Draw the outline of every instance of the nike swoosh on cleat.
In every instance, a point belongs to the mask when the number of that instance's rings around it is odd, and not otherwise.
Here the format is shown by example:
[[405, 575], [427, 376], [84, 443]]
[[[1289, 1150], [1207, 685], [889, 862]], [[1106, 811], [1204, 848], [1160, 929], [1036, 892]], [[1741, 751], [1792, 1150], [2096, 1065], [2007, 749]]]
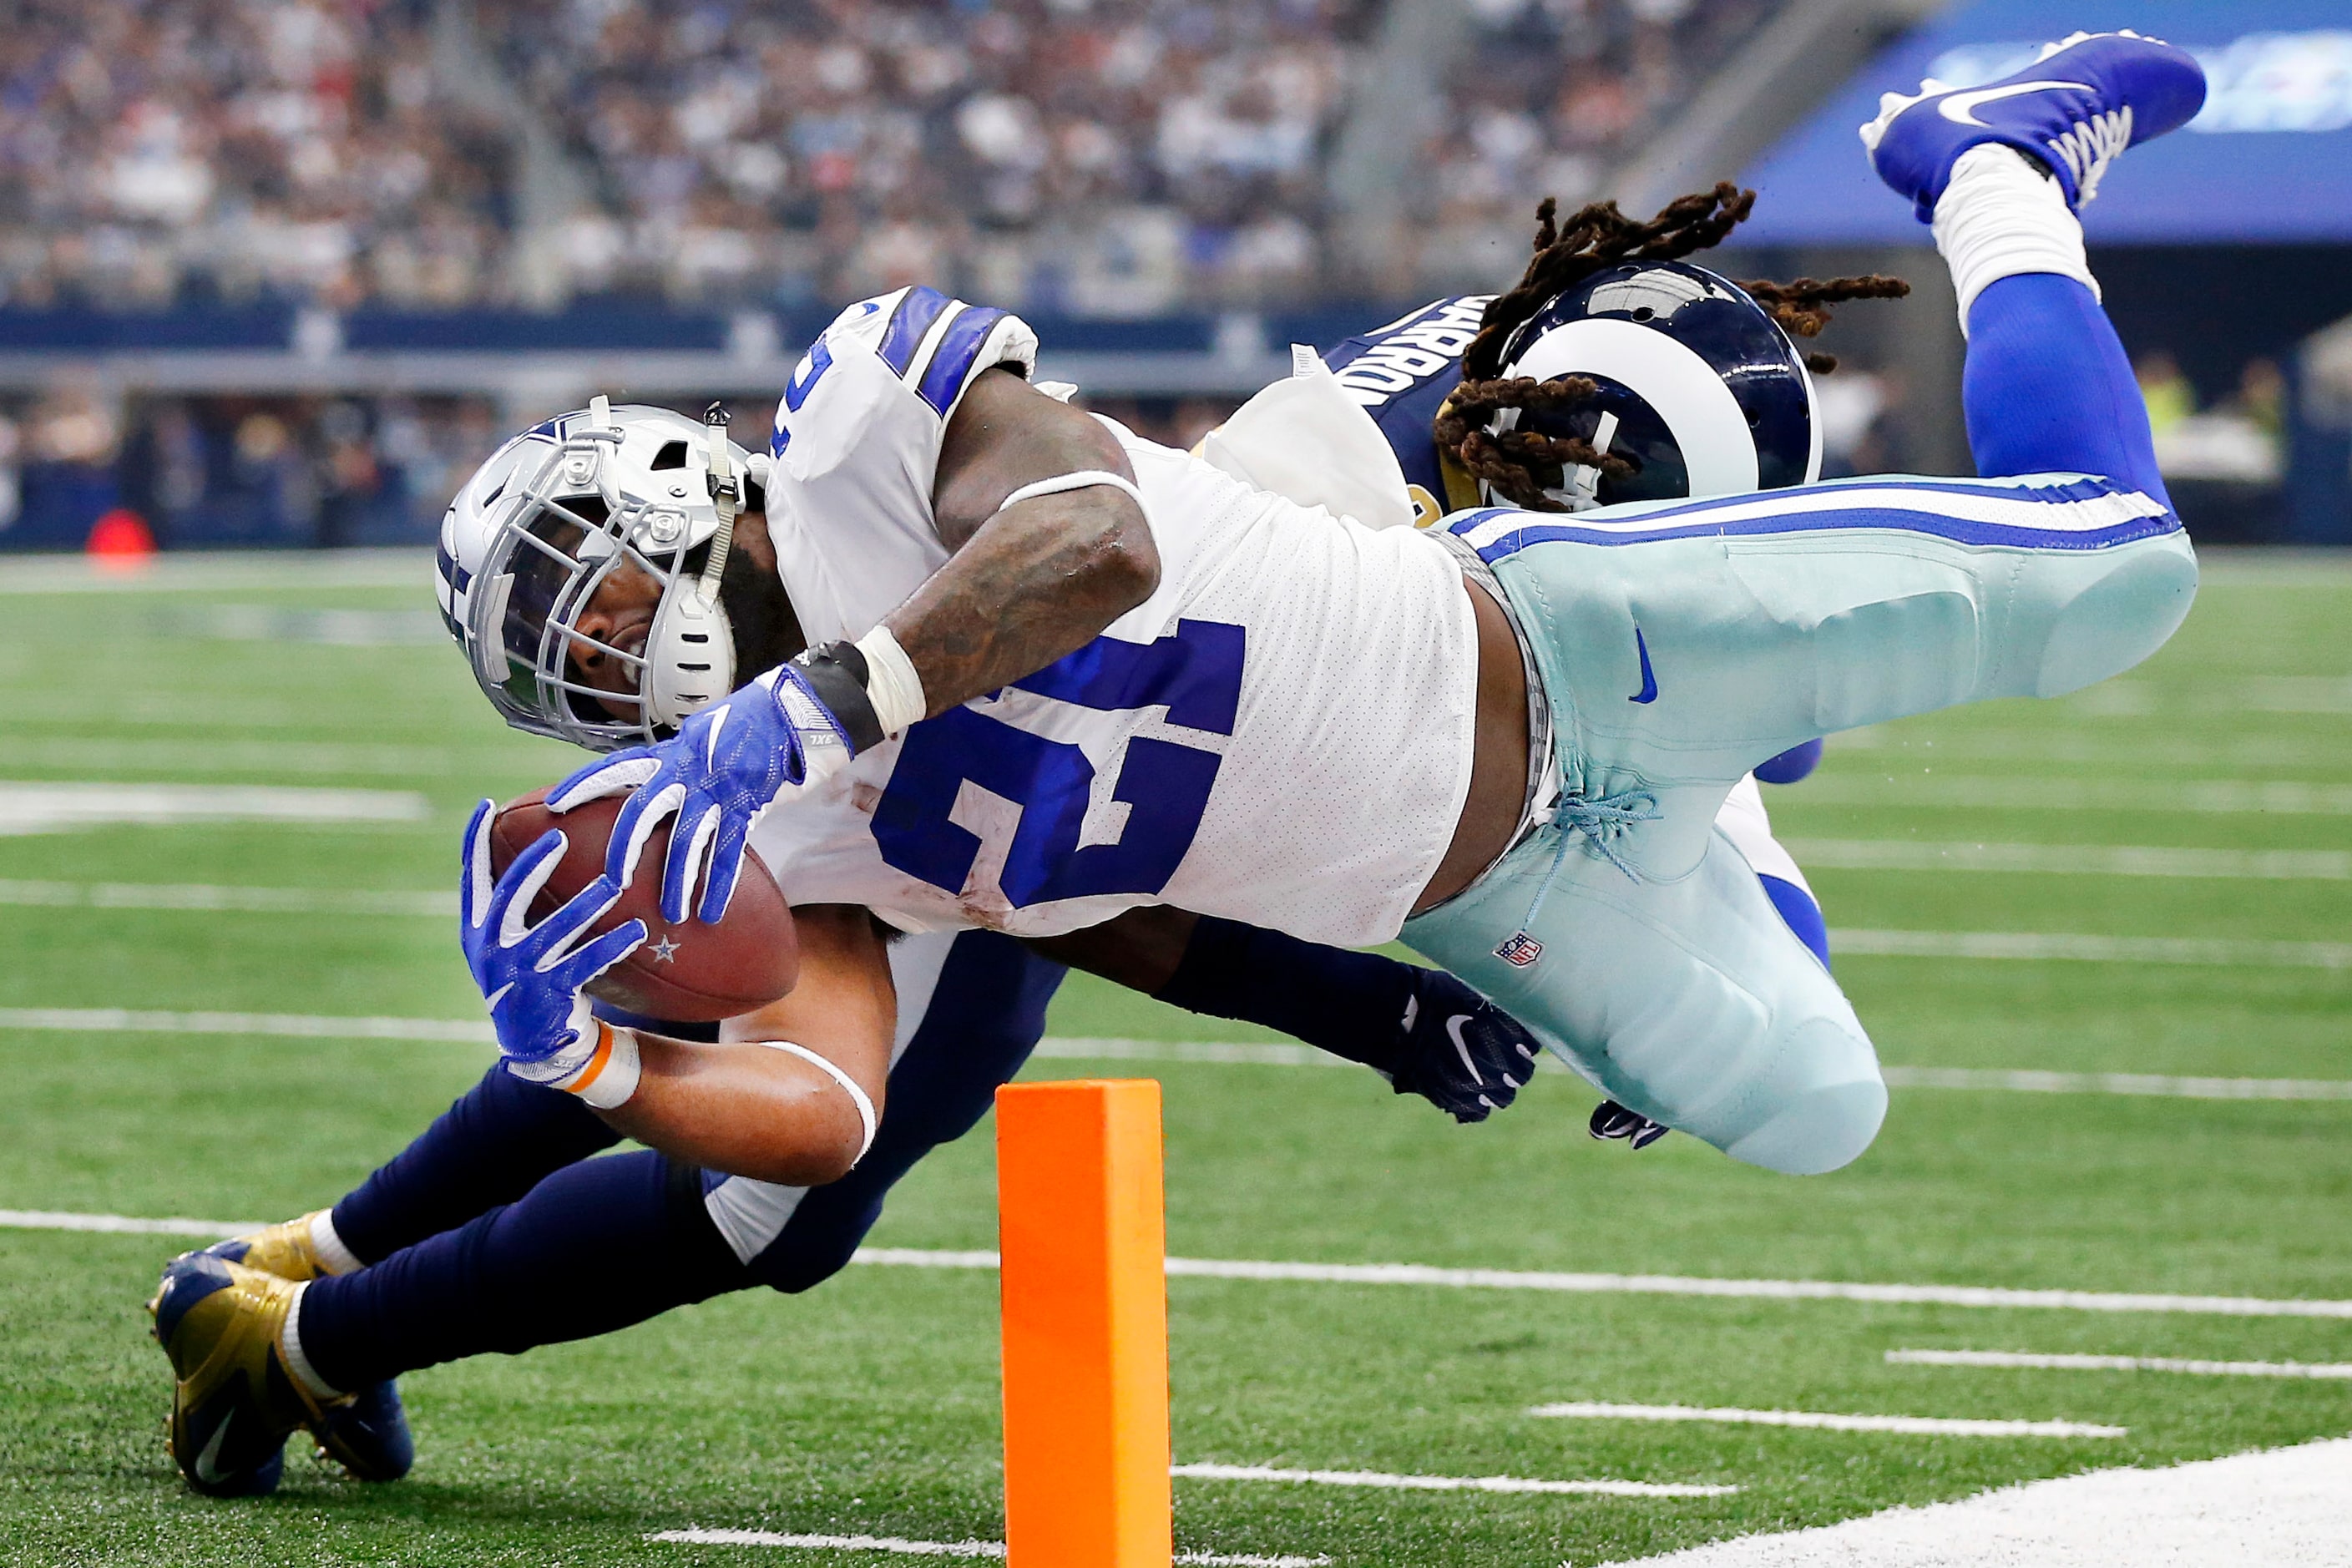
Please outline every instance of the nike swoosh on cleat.
[[2070, 81], [2039, 80], [1953, 93], [1938, 101], [1937, 110], [1942, 116], [1954, 123], [1977, 128], [1990, 129], [1973, 113], [1978, 108], [1993, 101], [2039, 91], [2063, 89], [2092, 91], [2088, 84]]
[[1641, 691], [1627, 700], [1641, 705], [1654, 702], [1658, 695], [1658, 688], [1642, 632], [1637, 626], [1636, 629], [1637, 647], [1643, 681]]
[[1462, 1029], [1471, 1019], [1471, 1015], [1454, 1015], [1447, 1019], [1446, 1031], [1473, 1082], [1483, 1086], [1484, 1080], [1475, 1065], [1463, 1037]]
[[194, 1460], [194, 1467], [197, 1479], [208, 1485], [218, 1485], [228, 1478], [218, 1468], [217, 1461], [235, 1417], [233, 1406], [224, 1416]]

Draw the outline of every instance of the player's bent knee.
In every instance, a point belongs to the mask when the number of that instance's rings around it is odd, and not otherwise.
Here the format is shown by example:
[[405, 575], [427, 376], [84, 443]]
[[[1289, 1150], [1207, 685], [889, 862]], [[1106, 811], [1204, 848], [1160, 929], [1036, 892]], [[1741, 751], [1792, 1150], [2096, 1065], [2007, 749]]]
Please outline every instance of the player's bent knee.
[[1745, 1163], [1794, 1175], [1822, 1174], [1848, 1165], [1869, 1148], [1885, 1119], [1888, 1098], [1883, 1082], [1875, 1079], [1807, 1090], [1761, 1126], [1729, 1146], [1725, 1152]]
[[2189, 609], [2199, 580], [2193, 550], [2184, 533], [2175, 532], [2122, 546], [2112, 552], [2112, 567], [2074, 596], [2055, 620], [2044, 647], [2033, 689], [2037, 697], [2056, 697], [2090, 686], [2137, 666], [2162, 647], [2179, 627]]

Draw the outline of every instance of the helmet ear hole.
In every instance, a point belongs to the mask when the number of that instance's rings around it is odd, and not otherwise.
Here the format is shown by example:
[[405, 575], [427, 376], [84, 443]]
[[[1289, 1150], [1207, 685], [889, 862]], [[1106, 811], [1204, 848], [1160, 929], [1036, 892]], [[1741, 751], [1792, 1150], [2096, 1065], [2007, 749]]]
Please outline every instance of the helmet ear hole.
[[684, 440], [673, 440], [664, 445], [650, 462], [649, 470], [656, 471], [683, 469], [688, 466], [688, 446]]

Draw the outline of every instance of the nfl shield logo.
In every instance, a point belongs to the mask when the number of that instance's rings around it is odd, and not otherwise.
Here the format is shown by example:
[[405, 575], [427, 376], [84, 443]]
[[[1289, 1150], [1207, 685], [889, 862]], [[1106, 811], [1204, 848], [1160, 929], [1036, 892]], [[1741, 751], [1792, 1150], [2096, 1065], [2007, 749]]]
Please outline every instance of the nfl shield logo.
[[1544, 945], [1522, 930], [1509, 938], [1494, 951], [1496, 956], [1516, 967], [1524, 968], [1533, 965], [1540, 956]]

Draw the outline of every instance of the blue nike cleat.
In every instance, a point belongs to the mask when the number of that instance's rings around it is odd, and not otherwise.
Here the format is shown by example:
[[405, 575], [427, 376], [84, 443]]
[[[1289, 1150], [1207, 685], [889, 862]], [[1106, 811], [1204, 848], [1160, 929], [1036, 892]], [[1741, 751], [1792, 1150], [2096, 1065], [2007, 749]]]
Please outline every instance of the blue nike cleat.
[[1817, 738], [1784, 751], [1754, 769], [1755, 777], [1763, 783], [1778, 785], [1794, 784], [1811, 775], [1818, 766], [1824, 751], [1824, 741]]
[[[414, 1466], [415, 1447], [395, 1382], [386, 1380], [355, 1394], [350, 1400], [326, 1405], [310, 1426], [320, 1452], [357, 1479], [373, 1482], [398, 1480]], [[205, 1254], [299, 1284], [328, 1274], [311, 1242], [311, 1214], [205, 1248]]]
[[2206, 89], [2203, 69], [2187, 50], [2128, 32], [2078, 34], [2046, 47], [2036, 63], [1990, 84], [1958, 90], [1930, 78], [1916, 95], [1883, 94], [1880, 115], [1859, 132], [1876, 172], [1890, 187], [1914, 200], [1919, 220], [1928, 222], [1961, 153], [1979, 144], [2012, 145], [2048, 166], [2074, 210], [2092, 199], [2109, 163], [2126, 148], [2169, 132], [2193, 118], [2203, 105]]
[[1436, 969], [1415, 969], [1414, 989], [1402, 1019], [1407, 1048], [1391, 1083], [1397, 1093], [1418, 1093], [1465, 1124], [1482, 1121], [1495, 1110], [1508, 1107], [1534, 1072], [1538, 1058], [1536, 1039], [1514, 1018], [1452, 974]]

